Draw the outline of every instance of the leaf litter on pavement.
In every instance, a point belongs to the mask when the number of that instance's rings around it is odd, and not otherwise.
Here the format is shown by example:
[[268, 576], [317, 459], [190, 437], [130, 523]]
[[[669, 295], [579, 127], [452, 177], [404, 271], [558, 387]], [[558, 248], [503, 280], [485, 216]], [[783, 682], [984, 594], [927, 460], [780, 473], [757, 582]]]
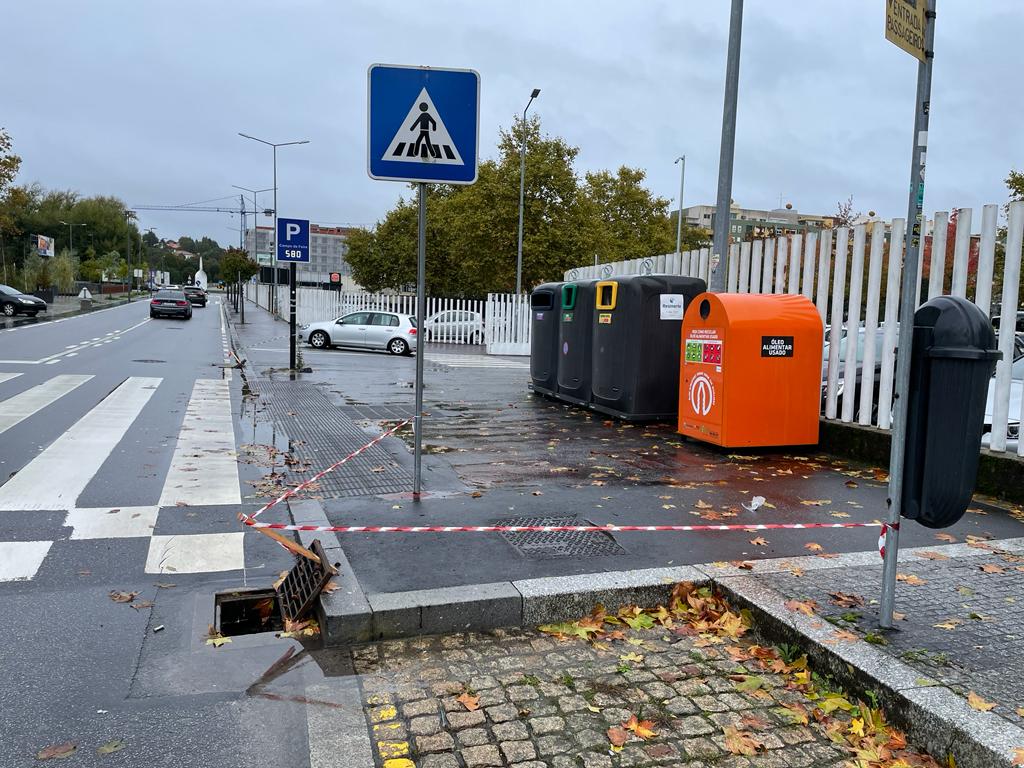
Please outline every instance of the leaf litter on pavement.
[[[861, 768], [941, 768], [936, 760], [909, 747], [902, 732], [888, 724], [878, 707], [847, 694], [830, 678], [812, 671], [806, 655], [798, 655], [796, 649], [759, 645], [746, 637], [753, 626], [753, 616], [746, 610], [734, 610], [722, 595], [709, 587], [684, 582], [674, 586], [667, 604], [648, 608], [631, 605], [610, 613], [600, 604], [580, 620], [539, 626], [540, 631], [564, 642], [587, 642], [600, 652], [614, 652], [610, 643], [623, 642], [637, 647], [656, 632], [663, 640], [691, 644], [695, 651], [722, 652], [738, 666], [728, 677], [736, 691], [770, 706], [775, 700], [768, 690], [783, 685], [791, 700], [771, 710], [786, 722], [815, 729], [850, 754], [849, 765]], [[607, 728], [606, 736], [611, 754], [622, 752], [631, 741], [644, 742], [671, 735], [675, 719], [664, 713], [657, 719], [644, 716], [643, 705], [626, 720]], [[721, 725], [720, 740], [732, 755], [754, 756], [766, 750], [765, 738], [758, 734], [770, 727], [770, 722], [756, 712], [747, 712], [737, 723]], [[632, 650], [617, 654], [621, 672], [629, 671], [631, 661], [644, 658]], [[812, 601], [791, 601], [786, 606], [811, 616], [817, 604]], [[860, 597], [839, 592], [832, 595], [834, 603], [862, 605]], [[857, 636], [839, 629], [836, 640], [857, 640]], [[672, 672], [659, 667], [659, 678], [668, 679]], [[694, 675], [692, 665], [685, 674]]]

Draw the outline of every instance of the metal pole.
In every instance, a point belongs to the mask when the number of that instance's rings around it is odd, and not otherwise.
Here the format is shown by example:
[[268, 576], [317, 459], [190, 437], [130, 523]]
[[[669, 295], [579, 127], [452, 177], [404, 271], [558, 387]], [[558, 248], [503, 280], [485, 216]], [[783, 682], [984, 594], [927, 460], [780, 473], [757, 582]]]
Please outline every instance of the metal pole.
[[274, 203], [273, 235], [272, 256], [273, 278], [273, 297], [270, 302], [270, 311], [276, 320], [276, 309], [278, 278], [277, 245], [276, 241], [277, 233], [277, 220], [278, 216], [277, 195], [276, 156], [277, 145], [273, 145], [273, 181]]
[[735, 137], [743, 7], [743, 0], [732, 0], [731, 9], [725, 89], [716, 212], [714, 224], [712, 259], [713, 268], [711, 272], [709, 290], [722, 292], [726, 289], [726, 260], [728, 250], [730, 222], [731, 195], [735, 146]]
[[289, 332], [290, 336], [289, 351], [289, 368], [294, 371], [296, 367], [296, 287], [297, 271], [295, 262], [289, 262]]
[[244, 306], [245, 298], [244, 287], [240, 272], [238, 274], [239, 302], [240, 310], [240, 323], [245, 324], [244, 315]]
[[677, 234], [676, 253], [678, 257], [681, 252], [681, 240], [683, 209], [683, 197], [685, 169], [685, 154], [675, 161], [681, 163], [680, 186], [680, 191], [678, 201], [677, 230]]
[[419, 499], [421, 492], [421, 471], [423, 412], [423, 374], [425, 350], [424, 326], [425, 308], [425, 262], [426, 212], [426, 184], [421, 181], [418, 185], [418, 240], [416, 320], [417, 328], [417, 346], [415, 360], [414, 483], [413, 492], [415, 501]]
[[893, 627], [899, 530], [901, 512], [907, 419], [906, 406], [909, 383], [914, 315], [919, 296], [918, 255], [924, 223], [923, 208], [927, 137], [929, 122], [936, 0], [928, 0], [925, 25], [925, 61], [919, 62], [912, 152], [911, 177], [905, 246], [904, 279], [901, 295], [895, 390], [895, 412], [892, 427], [888, 505], [879, 623], [884, 629]]
[[522, 264], [523, 244], [524, 210], [525, 168], [526, 144], [526, 110], [524, 109], [522, 126], [523, 134], [521, 148], [520, 189], [519, 196], [518, 237], [517, 246], [517, 264], [515, 294], [520, 295], [522, 288]]

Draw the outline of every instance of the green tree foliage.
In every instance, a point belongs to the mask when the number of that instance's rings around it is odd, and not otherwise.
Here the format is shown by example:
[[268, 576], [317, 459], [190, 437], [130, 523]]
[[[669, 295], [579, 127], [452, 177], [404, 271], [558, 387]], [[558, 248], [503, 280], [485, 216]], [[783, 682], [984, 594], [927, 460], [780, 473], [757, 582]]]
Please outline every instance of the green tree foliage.
[[[476, 184], [468, 186], [435, 185], [429, 188], [427, 208], [427, 292], [452, 297], [478, 297], [490, 292], [508, 292], [515, 288], [519, 201], [520, 149], [525, 136], [527, 153], [524, 207], [523, 284], [525, 289], [547, 280], [559, 279], [566, 269], [598, 260], [607, 261], [672, 252], [675, 247], [675, 230], [667, 213], [668, 201], [654, 196], [643, 185], [644, 171], [623, 166], [616, 172], [589, 173], [581, 180], [573, 166], [580, 151], [560, 138], [542, 134], [538, 117], [500, 133], [497, 158], [481, 161]], [[373, 231], [357, 230], [348, 237], [348, 259], [356, 281], [369, 290], [409, 287], [416, 282], [417, 210], [416, 198], [400, 200]], [[685, 244], [704, 236], [687, 228]]]
[[1024, 172], [1021, 171], [1011, 170], [1005, 181], [1011, 201], [1017, 201], [1024, 200]]
[[8, 133], [2, 128], [0, 128], [0, 197], [3, 197], [9, 187], [17, 175], [20, 168], [21, 159], [18, 155], [14, 154], [12, 149], [13, 143]]
[[232, 282], [240, 275], [243, 281], [248, 279], [259, 271], [259, 265], [247, 255], [246, 251], [229, 246], [220, 261], [220, 278], [226, 282]]
[[74, 292], [76, 277], [78, 273], [78, 260], [65, 248], [52, 261], [50, 275], [54, 285], [64, 294], [70, 294]]

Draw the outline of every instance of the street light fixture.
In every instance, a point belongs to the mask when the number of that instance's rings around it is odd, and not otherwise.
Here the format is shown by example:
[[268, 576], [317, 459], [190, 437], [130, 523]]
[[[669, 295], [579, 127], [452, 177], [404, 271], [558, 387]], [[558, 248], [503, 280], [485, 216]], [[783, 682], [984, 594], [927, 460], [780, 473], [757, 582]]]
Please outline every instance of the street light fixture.
[[540, 96], [540, 88], [534, 88], [523, 112], [521, 156], [521, 162], [518, 233], [516, 282], [516, 294], [520, 295], [522, 288], [522, 269], [524, 201], [525, 177], [526, 135], [526, 114], [533, 100]]
[[[257, 190], [247, 188], [237, 185], [231, 185], [232, 187], [252, 194], [253, 208], [253, 220], [254, 224], [253, 231], [253, 247], [252, 252], [253, 261], [258, 261], [257, 213], [258, 214], [257, 200], [256, 195], [263, 192], [271, 191], [274, 187]], [[243, 208], [242, 214], [243, 220], [243, 232], [245, 229], [245, 225], [244, 221], [246, 214]]]
[[678, 202], [677, 231], [676, 253], [678, 258], [681, 252], [681, 239], [683, 208], [683, 198], [685, 167], [685, 154], [676, 158], [674, 165], [681, 163], [680, 178], [680, 190]]
[[[304, 144], [308, 144], [310, 140], [304, 140], [274, 143], [238, 131], [239, 136], [256, 141], [273, 148], [273, 170], [274, 214], [273, 232], [274, 250], [272, 254], [274, 295], [275, 301], [273, 305], [272, 312], [276, 315], [276, 305], [278, 277], [277, 272], [276, 243], [278, 209], [277, 196], [276, 157], [277, 147]], [[294, 340], [294, 332], [292, 335]]]

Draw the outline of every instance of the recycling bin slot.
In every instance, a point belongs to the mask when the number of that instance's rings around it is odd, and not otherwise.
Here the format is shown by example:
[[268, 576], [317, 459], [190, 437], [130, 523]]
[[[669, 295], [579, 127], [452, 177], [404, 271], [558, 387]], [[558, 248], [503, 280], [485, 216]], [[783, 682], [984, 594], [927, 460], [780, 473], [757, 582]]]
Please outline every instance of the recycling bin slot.
[[618, 291], [618, 282], [614, 281], [602, 281], [597, 284], [597, 293], [596, 308], [599, 310], [612, 310], [616, 307]]
[[542, 286], [535, 290], [531, 297], [531, 309], [540, 310], [549, 310], [553, 308], [554, 294], [548, 289], [541, 290]]
[[592, 344], [593, 320], [596, 292], [596, 280], [566, 283], [562, 288], [562, 307], [559, 319], [557, 397], [564, 401], [578, 405], [589, 405], [592, 398]]
[[823, 326], [815, 305], [803, 295], [706, 294], [695, 299], [686, 312], [681, 339], [681, 371], [678, 380], [678, 431], [683, 435], [725, 447], [805, 445], [818, 443]]
[[700, 279], [668, 275], [633, 275], [597, 282], [592, 327], [592, 361], [591, 408], [623, 419], [640, 421], [675, 420], [678, 406], [679, 344], [682, 321], [686, 307], [706, 290], [706, 284]]
[[1000, 357], [992, 324], [977, 306], [963, 298], [940, 296], [926, 303], [915, 312], [907, 406], [907, 421], [901, 514], [931, 528], [949, 527], [960, 519], [970, 504], [976, 480], [989, 384], [996, 362]]
[[531, 383], [534, 391], [546, 395], [554, 395], [557, 389], [558, 341], [558, 313], [555, 309], [557, 300], [561, 293], [562, 283], [546, 283], [535, 288], [530, 297], [531, 321]]

